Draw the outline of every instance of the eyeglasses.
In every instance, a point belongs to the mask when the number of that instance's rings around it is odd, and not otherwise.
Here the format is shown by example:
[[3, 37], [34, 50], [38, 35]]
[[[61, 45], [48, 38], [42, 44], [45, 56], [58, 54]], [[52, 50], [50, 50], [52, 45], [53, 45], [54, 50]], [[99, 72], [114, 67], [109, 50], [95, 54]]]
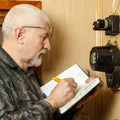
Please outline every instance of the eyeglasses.
[[43, 27], [35, 26], [21, 26], [24, 28], [35, 28], [42, 29], [46, 29], [49, 30], [52, 34], [52, 26], [51, 28], [47, 27]]
[[[49, 30], [49, 35], [46, 35], [50, 38], [51, 38], [53, 29], [52, 30], [52, 26], [51, 28], [47, 27], [34, 26], [21, 26], [24, 28], [33, 28], [42, 29]], [[41, 37], [43, 37], [42, 35]]]

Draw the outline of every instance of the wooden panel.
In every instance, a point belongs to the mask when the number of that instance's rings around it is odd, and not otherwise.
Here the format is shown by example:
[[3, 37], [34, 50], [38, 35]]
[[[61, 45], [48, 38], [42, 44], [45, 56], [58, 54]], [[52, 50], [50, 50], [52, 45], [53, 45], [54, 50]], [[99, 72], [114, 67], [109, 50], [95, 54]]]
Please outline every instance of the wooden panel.
[[[84, 70], [88, 69], [91, 71], [89, 64], [89, 54], [91, 47], [95, 46], [96, 42], [96, 35], [94, 31], [92, 29], [92, 24], [95, 19], [95, 0], [52, 0], [46, 1], [48, 0], [44, 0], [42, 1], [43, 5], [42, 7], [50, 17], [54, 30], [53, 37], [51, 40], [51, 50], [44, 58], [44, 62], [42, 68], [42, 77], [44, 81], [45, 82], [49, 81], [53, 76], [55, 76], [68, 67], [73, 64], [76, 63], [81, 66]], [[84, 106], [85, 111], [89, 114], [92, 119], [90, 120], [98, 120], [100, 119], [96, 119], [96, 107], [100, 104], [94, 104], [96, 103], [96, 99], [94, 99], [90, 101]], [[99, 97], [97, 96], [100, 102], [101, 98], [101, 94]], [[51, 3], [54, 6], [56, 7], [51, 7]], [[100, 111], [102, 111], [100, 106]], [[57, 12], [56, 10], [57, 7]]]
[[31, 4], [38, 7], [39, 8], [43, 7], [41, 6], [41, 2], [39, 1], [11, 1], [3, 2], [5, 1], [0, 1], [0, 9], [9, 9], [15, 5], [19, 4], [28, 3], [26, 4]]
[[0, 17], [4, 17], [5, 16], [9, 9], [15, 5], [20, 4], [24, 4], [22, 3], [26, 4], [25, 3], [34, 5], [35, 6], [41, 9], [42, 7], [41, 1], [3, 1], [1, 0], [0, 3]]

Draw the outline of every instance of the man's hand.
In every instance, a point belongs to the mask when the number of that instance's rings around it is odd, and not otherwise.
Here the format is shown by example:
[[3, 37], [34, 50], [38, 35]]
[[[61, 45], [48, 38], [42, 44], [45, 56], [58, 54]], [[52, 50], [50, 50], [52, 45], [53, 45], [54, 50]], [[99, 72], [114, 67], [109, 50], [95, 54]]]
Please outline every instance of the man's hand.
[[73, 78], [67, 78], [60, 80], [60, 82], [58, 84], [51, 93], [50, 96], [49, 96], [44, 100], [46, 101], [52, 105], [53, 109], [53, 110], [57, 110], [56, 109], [61, 107], [68, 102], [75, 96], [77, 89], [77, 84], [74, 80]]

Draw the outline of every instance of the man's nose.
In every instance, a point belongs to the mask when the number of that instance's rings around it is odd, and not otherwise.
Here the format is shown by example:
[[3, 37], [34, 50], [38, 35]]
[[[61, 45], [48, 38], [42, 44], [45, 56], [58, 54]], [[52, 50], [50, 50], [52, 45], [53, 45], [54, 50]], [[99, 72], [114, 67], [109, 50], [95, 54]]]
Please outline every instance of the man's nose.
[[49, 39], [46, 39], [44, 42], [44, 48], [46, 48], [48, 50], [52, 49], [51, 48], [50, 42]]

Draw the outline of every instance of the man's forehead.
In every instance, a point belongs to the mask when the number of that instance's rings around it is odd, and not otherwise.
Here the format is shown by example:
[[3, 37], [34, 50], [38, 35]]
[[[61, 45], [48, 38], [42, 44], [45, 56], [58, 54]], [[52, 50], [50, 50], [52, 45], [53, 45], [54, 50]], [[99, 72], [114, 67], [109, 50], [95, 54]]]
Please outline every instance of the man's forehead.
[[48, 28], [50, 27], [50, 22], [41, 17], [38, 22], [39, 26], [49, 27]]

